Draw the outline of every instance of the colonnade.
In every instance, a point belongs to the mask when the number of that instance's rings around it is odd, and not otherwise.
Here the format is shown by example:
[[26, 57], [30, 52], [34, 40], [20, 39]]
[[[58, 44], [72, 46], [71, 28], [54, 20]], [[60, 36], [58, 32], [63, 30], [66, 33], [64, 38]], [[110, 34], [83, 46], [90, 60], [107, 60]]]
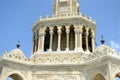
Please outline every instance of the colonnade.
[[33, 40], [33, 52], [36, 52], [38, 50], [45, 51], [43, 52], [52, 51], [88, 51], [92, 52], [94, 50], [95, 46], [95, 41], [94, 32], [90, 29], [88, 29], [88, 28], [84, 26], [80, 26], [68, 25], [67, 26], [63, 25], [61, 26], [47, 27], [43, 29], [45, 30], [41, 31], [40, 31], [34, 35]]

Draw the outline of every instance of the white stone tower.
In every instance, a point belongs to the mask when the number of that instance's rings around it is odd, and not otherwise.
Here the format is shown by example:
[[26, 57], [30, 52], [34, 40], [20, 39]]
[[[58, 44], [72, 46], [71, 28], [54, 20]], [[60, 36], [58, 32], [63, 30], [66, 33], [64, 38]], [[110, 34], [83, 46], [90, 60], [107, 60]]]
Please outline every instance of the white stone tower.
[[[41, 16], [39, 19], [34, 25], [32, 30], [33, 32], [33, 48], [31, 57], [28, 60], [25, 56], [23, 52], [19, 49], [19, 45], [17, 45], [17, 49], [15, 49], [9, 52], [4, 52], [3, 54], [0, 58], [0, 80], [6, 80], [8, 76], [9, 77], [10, 77], [14, 80], [115, 80], [115, 76], [116, 77], [120, 78], [120, 55], [114, 50], [108, 46], [107, 46], [103, 44], [97, 48], [95, 48], [96, 28], [96, 22], [91, 19], [91, 18], [84, 15], [79, 12], [79, 5], [78, 0], [54, 0], [53, 10], [53, 14], [52, 17], [47, 16], [44, 20]], [[104, 40], [101, 41], [104, 42]]]

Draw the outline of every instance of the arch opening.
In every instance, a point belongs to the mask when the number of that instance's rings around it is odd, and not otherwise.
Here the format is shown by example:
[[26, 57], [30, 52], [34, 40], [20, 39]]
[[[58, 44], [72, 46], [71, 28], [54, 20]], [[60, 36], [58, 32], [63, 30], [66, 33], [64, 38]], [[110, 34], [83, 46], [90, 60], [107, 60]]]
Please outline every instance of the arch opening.
[[82, 45], [83, 51], [86, 51], [86, 29], [84, 25], [83, 29], [82, 38]]
[[74, 25], [70, 25], [70, 29], [69, 38], [69, 50], [74, 50], [75, 48], [75, 36]]
[[44, 44], [44, 51], [48, 51], [49, 50], [50, 42], [50, 30], [48, 26], [45, 31], [45, 35]]
[[102, 74], [98, 73], [98, 75], [97, 73], [93, 79], [94, 80], [105, 80], [104, 76]]
[[22, 77], [17, 74], [13, 74], [9, 76], [5, 79], [8, 80], [23, 80]]
[[52, 51], [57, 51], [58, 43], [58, 29], [56, 25], [53, 30], [53, 39], [52, 43], [53, 47], [52, 45]]
[[65, 51], [66, 47], [66, 29], [64, 25], [63, 25], [61, 29], [62, 32], [61, 37], [61, 51]]

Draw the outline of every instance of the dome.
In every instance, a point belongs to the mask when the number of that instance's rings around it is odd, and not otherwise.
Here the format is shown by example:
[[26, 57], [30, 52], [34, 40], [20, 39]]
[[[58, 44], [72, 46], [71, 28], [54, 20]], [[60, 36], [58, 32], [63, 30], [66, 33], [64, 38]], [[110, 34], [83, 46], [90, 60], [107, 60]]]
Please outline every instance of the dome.
[[26, 58], [23, 52], [19, 49], [15, 49], [11, 51], [10, 50], [9, 55], [10, 57], [14, 57], [19, 58], [26, 59]]
[[97, 47], [93, 53], [95, 56], [108, 54], [115, 54], [114, 50], [110, 47], [106, 45], [102, 45], [98, 47]]

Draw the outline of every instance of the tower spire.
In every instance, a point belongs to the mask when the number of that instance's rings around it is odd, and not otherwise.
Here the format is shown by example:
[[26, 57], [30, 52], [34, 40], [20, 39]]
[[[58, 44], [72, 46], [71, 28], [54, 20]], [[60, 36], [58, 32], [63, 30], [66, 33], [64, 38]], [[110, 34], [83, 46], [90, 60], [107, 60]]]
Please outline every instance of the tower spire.
[[53, 16], [59, 17], [63, 17], [69, 15], [69, 16], [72, 15], [78, 15], [79, 13], [79, 5], [78, 0], [54, 0], [53, 12]]

